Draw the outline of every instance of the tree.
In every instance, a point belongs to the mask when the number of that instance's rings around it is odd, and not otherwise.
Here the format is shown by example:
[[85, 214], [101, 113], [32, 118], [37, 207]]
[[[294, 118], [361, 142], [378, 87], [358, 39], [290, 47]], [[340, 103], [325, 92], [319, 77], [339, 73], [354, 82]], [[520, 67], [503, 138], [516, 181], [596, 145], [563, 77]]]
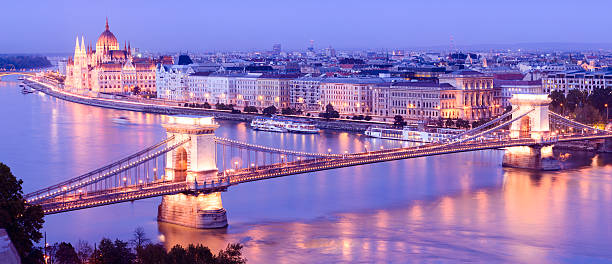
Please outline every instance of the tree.
[[576, 108], [575, 113], [575, 117], [576, 121], [581, 123], [588, 124], [595, 124], [604, 122], [605, 119], [597, 109], [590, 105], [584, 105], [586, 106]]
[[610, 88], [597, 88], [592, 91], [589, 95], [587, 99], [588, 104], [589, 104], [598, 110], [603, 113], [605, 113], [606, 109], [605, 105], [607, 104], [609, 108], [610, 107], [612, 106], [612, 89]]
[[372, 120], [372, 117], [370, 115], [366, 115], [364, 118], [364, 120], [368, 121]]
[[264, 108], [262, 112], [263, 114], [268, 115], [273, 115], [277, 113], [277, 108], [274, 106], [270, 106], [265, 108]]
[[99, 248], [94, 251], [90, 258], [90, 263], [95, 264], [128, 264], [132, 263], [135, 257], [131, 250], [128, 246], [128, 243], [117, 239], [114, 243], [109, 239], [104, 238], [99, 242]]
[[461, 119], [460, 117], [459, 119], [457, 119], [455, 123], [456, 123], [456, 127], [459, 128], [466, 128], [466, 129], [470, 127], [470, 125], [469, 121]]
[[223, 264], [227, 263], [238, 264], [246, 263], [246, 259], [242, 257], [242, 255], [241, 251], [243, 247], [241, 244], [237, 243], [235, 244], [229, 244], [226, 248], [225, 250], [222, 250], [218, 253], [217, 258], [217, 263], [221, 263]]
[[92, 248], [88, 242], [83, 240], [79, 240], [77, 243], [76, 249], [77, 255], [81, 263], [86, 263], [87, 261], [90, 257], [93, 252]]
[[180, 245], [179, 246], [178, 244], [171, 248], [171, 249], [168, 254], [168, 256], [170, 263], [183, 264], [187, 264], [191, 263], [187, 255], [187, 251]]
[[246, 113], [258, 113], [258, 111], [256, 107], [254, 106], [245, 106], [243, 110]]
[[20, 256], [22, 260], [35, 258], [28, 255], [38, 253], [33, 248], [33, 242], [39, 242], [42, 237], [40, 230], [44, 222], [43, 217], [44, 215], [41, 207], [36, 205], [28, 205], [23, 197], [22, 187], [23, 181], [17, 179], [12, 173], [9, 167], [0, 162], [0, 228], [4, 228]]
[[568, 92], [567, 99], [567, 105], [568, 109], [572, 112], [574, 112], [577, 107], [581, 107], [585, 105], [587, 96], [586, 97], [586, 93], [580, 90], [576, 89], [573, 89]]
[[147, 244], [150, 243], [150, 239], [146, 237], [146, 235], [144, 231], [144, 228], [140, 227], [138, 227], [134, 230], [133, 237], [130, 241], [131, 245], [137, 250], [141, 248]]
[[325, 108], [325, 112], [319, 114], [319, 116], [328, 119], [335, 118], [339, 118], [340, 116], [338, 111], [336, 111], [331, 103], [329, 103]]
[[132, 93], [135, 95], [137, 95], [141, 93], [141, 88], [138, 86], [136, 86], [132, 88]]
[[295, 109], [287, 107], [288, 108], [285, 108], [281, 109], [281, 113], [284, 115], [293, 115], [297, 114], [297, 111]]
[[159, 244], [149, 244], [141, 248], [136, 250], [137, 254], [137, 259], [139, 263], [156, 264], [162, 264], [169, 263], [168, 259], [168, 255], [163, 245]]
[[203, 105], [203, 108], [206, 109], [211, 109], [212, 108], [210, 104], [207, 102], [206, 101]]
[[445, 123], [446, 128], [447, 127], [451, 127], [455, 125], [455, 122], [451, 119], [447, 119]]
[[187, 254], [192, 263], [212, 263], [217, 262], [219, 261], [215, 261], [215, 257], [212, 252], [209, 248], [199, 244], [197, 245], [190, 244], [187, 249]]
[[62, 242], [61, 242], [58, 247], [56, 252], [55, 253], [55, 260], [56, 260], [58, 264], [79, 264], [80, 262], [78, 255], [74, 248], [70, 243]]
[[396, 115], [394, 118], [394, 126], [401, 128], [407, 124], [406, 120], [405, 122], [403, 116], [399, 115]]

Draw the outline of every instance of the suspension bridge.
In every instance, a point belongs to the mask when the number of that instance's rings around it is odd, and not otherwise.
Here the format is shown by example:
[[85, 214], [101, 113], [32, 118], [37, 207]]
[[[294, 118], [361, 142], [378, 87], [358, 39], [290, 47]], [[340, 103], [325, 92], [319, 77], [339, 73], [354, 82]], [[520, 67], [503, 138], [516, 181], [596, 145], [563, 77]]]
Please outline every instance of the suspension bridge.
[[[313, 153], [276, 148], [248, 143], [214, 136], [215, 130], [218, 126], [212, 117], [170, 116], [163, 125], [167, 133], [167, 138], [136, 153], [84, 174], [25, 195], [28, 203], [41, 206], [46, 215], [160, 196], [164, 197], [158, 211], [158, 220], [198, 228], [213, 228], [227, 226], [227, 215], [222, 205], [220, 193], [237, 184], [299, 174], [388, 161], [481, 150], [520, 147], [528, 147], [538, 152], [543, 146], [550, 146], [560, 142], [611, 139], [612, 133], [582, 124], [547, 110], [550, 102], [546, 94], [536, 95], [515, 95], [511, 100], [512, 110], [480, 126], [464, 132], [444, 141], [417, 146], [350, 153]], [[531, 158], [536, 169], [541, 166], [542, 158], [537, 152]]]

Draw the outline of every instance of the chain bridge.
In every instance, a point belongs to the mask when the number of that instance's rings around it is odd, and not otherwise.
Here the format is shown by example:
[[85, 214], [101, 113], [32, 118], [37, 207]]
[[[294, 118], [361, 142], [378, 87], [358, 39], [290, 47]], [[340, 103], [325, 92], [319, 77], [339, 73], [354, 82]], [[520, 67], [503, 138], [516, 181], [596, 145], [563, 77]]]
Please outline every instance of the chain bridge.
[[338, 168], [405, 159], [472, 151], [504, 148], [508, 153], [504, 157], [504, 165], [511, 166], [523, 165], [533, 169], [555, 168], [554, 160], [544, 157], [542, 149], [560, 142], [598, 140], [612, 141], [612, 133], [573, 121], [561, 115], [548, 111], [550, 100], [545, 94], [517, 94], [511, 100], [512, 110], [480, 126], [456, 135], [444, 142], [431, 143], [418, 146], [351, 153], [312, 153], [268, 147], [214, 136], [217, 125], [212, 117], [182, 116], [170, 116], [163, 125], [167, 133], [167, 138], [143, 150], [84, 174], [25, 195], [28, 203], [41, 206], [46, 215], [160, 196], [164, 197], [158, 209], [158, 220], [196, 228], [214, 228], [227, 226], [226, 212], [222, 205], [220, 193], [226, 191], [232, 186], [248, 182]]

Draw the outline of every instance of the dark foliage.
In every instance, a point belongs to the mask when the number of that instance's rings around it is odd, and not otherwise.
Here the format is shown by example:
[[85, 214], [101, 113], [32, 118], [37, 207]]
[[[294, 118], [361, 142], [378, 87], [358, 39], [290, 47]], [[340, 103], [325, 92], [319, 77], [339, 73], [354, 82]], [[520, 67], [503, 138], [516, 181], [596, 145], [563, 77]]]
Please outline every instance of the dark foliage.
[[270, 106], [265, 108], [264, 108], [262, 112], [263, 114], [268, 115], [273, 115], [277, 113], [277, 108], [274, 106]]
[[33, 248], [33, 243], [40, 241], [42, 235], [39, 231], [44, 223], [43, 216], [43, 212], [40, 206], [27, 205], [23, 195], [22, 188], [23, 180], [17, 180], [11, 171], [9, 167], [0, 162], [0, 227], [5, 229], [20, 256], [23, 260], [28, 259], [33, 262], [37, 262], [36, 255], [38, 254]]
[[248, 113], [258, 113], [258, 111], [256, 107], [254, 106], [245, 106], [243, 110], [243, 112]]
[[33, 69], [38, 68], [43, 68], [52, 66], [50, 62], [46, 57], [42, 56], [0, 56], [0, 69], [13, 70]]

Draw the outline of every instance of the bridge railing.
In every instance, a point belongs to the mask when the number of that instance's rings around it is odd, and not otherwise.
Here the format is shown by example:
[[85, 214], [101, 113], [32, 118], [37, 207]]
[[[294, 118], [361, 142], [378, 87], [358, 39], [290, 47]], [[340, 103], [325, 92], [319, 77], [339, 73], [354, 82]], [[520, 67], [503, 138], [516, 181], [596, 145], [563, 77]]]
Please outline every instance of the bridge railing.
[[[127, 185], [127, 175], [124, 175], [123, 179], [119, 179], [122, 173], [127, 173], [128, 170], [135, 169], [137, 174], [139, 166], [164, 154], [186, 143], [189, 139], [184, 140], [159, 150], [155, 151], [154, 150], [169, 142], [175, 138], [171, 137], [161, 142], [120, 160], [88, 173], [27, 195], [27, 201], [36, 204], [48, 199], [74, 192], [74, 193], [92, 190], [104, 189], [115, 186]], [[131, 183], [135, 183], [132, 179]], [[111, 180], [109, 179], [115, 177]]]

